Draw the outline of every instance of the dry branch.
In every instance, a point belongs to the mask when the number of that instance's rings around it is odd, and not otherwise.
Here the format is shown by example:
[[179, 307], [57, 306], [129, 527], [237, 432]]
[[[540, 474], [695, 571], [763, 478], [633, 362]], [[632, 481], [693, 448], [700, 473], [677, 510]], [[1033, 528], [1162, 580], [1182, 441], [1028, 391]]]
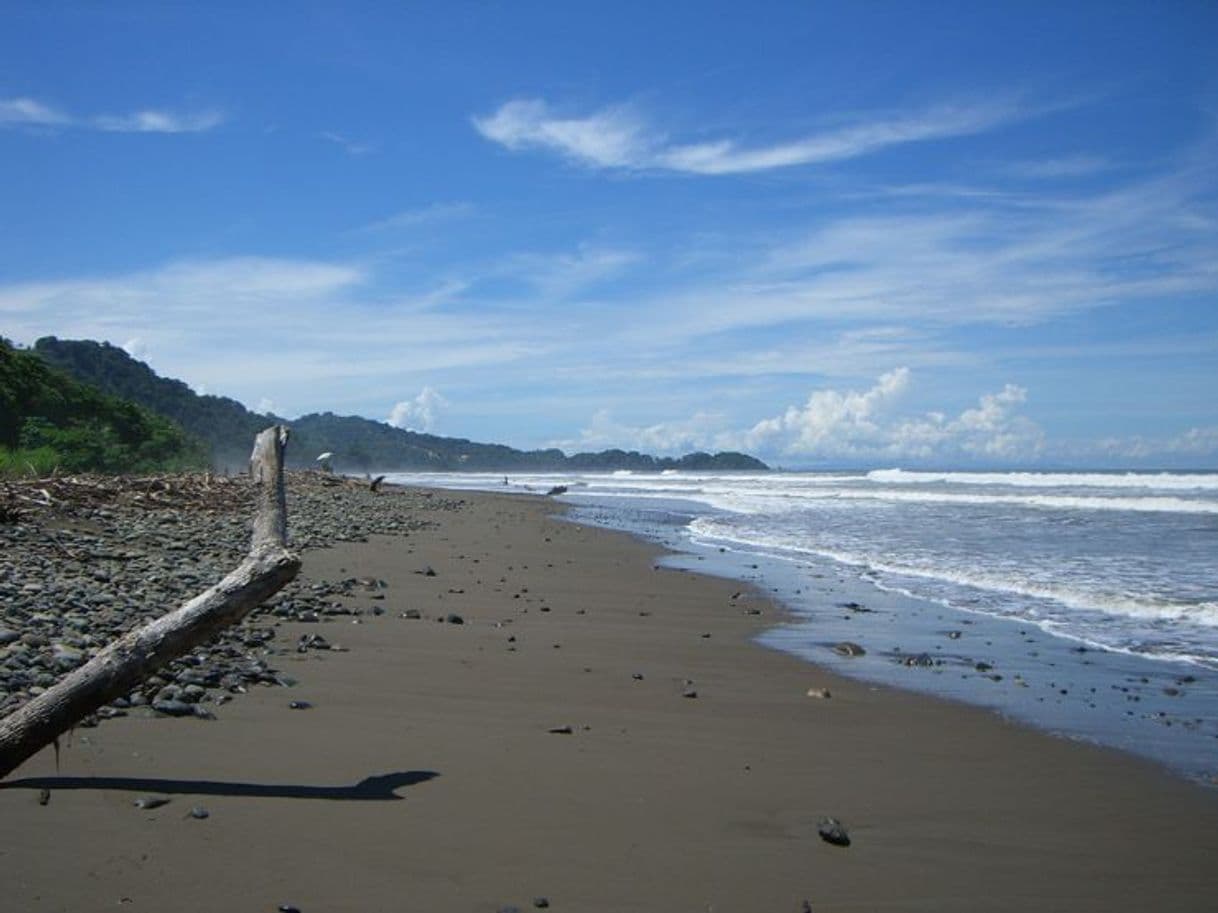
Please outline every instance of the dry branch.
[[289, 432], [283, 426], [275, 426], [262, 431], [256, 438], [249, 471], [258, 489], [258, 506], [250, 551], [242, 563], [217, 584], [175, 610], [113, 642], [83, 666], [0, 721], [0, 779], [103, 705], [130, 692], [159, 668], [203, 642], [223, 628], [237, 622], [296, 576], [301, 562], [286, 546], [286, 505], [283, 476], [283, 454]]

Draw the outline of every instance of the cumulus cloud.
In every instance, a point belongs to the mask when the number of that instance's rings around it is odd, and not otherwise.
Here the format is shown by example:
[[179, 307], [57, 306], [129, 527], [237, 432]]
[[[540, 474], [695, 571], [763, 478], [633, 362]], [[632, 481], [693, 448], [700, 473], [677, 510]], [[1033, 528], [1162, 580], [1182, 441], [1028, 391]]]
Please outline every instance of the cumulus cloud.
[[746, 145], [730, 138], [690, 143], [673, 142], [629, 105], [612, 106], [581, 116], [560, 116], [542, 99], [513, 99], [489, 115], [471, 118], [480, 135], [513, 151], [536, 149], [555, 153], [584, 166], [603, 169], [656, 170], [703, 175], [735, 174], [851, 159], [902, 144], [976, 134], [1026, 114], [1017, 104], [997, 102], [933, 107], [909, 114], [881, 113], [855, 117], [850, 123], [793, 139], [764, 145]]
[[169, 134], [205, 132], [219, 126], [225, 118], [223, 113], [214, 109], [191, 112], [175, 112], [159, 109], [143, 109], [127, 113], [78, 116], [57, 109], [37, 100], [26, 97], [0, 99], [0, 127], [31, 127], [91, 129], [106, 132], [131, 133], [158, 133]]
[[680, 455], [712, 446], [712, 442], [723, 434], [724, 416], [701, 412], [686, 420], [660, 423], [644, 426], [634, 426], [615, 421], [610, 411], [603, 408], [594, 414], [588, 427], [582, 429], [578, 438], [555, 442], [554, 446], [570, 450], [600, 450], [614, 448], [636, 449], [654, 455]]
[[147, 362], [150, 354], [149, 347], [141, 337], [132, 337], [122, 344], [121, 348], [130, 356], [134, 359]]
[[694, 418], [635, 427], [613, 421], [608, 412], [598, 412], [576, 442], [560, 442], [560, 446], [630, 447], [657, 453], [734, 449], [786, 460], [884, 459], [1000, 461], [1019, 462], [1037, 457], [1044, 449], [1044, 434], [1036, 424], [1018, 412], [1028, 396], [1024, 388], [1009, 383], [1000, 391], [981, 395], [976, 404], [953, 416], [934, 411], [913, 415], [899, 413], [899, 403], [911, 387], [912, 373], [904, 367], [882, 374], [871, 387], [863, 390], [814, 390], [802, 405], [790, 406], [780, 414], [760, 420], [744, 431], [731, 429], [722, 415], [699, 413]]
[[434, 429], [440, 412], [449, 405], [448, 401], [436, 390], [428, 384], [415, 398], [397, 402], [393, 407], [387, 421], [390, 425], [407, 430], [429, 432]]
[[1110, 437], [1098, 441], [1093, 448], [1088, 448], [1088, 452], [1098, 452], [1104, 456], [1125, 459], [1143, 460], [1155, 458], [1189, 458], [1206, 457], [1212, 459], [1218, 455], [1218, 426], [1194, 427], [1173, 436], [1162, 438], [1153, 438], [1139, 435], [1126, 437]]

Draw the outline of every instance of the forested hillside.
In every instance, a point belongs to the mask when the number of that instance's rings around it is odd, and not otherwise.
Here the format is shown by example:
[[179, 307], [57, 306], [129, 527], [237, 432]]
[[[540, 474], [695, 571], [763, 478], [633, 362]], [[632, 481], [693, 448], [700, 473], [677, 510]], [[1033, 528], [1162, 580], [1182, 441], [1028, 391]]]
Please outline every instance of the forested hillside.
[[53, 368], [34, 353], [17, 349], [0, 337], [0, 474], [45, 474], [57, 468], [67, 471], [139, 472], [169, 469], [200, 468], [207, 463], [206, 449], [174, 423], [130, 401], [106, 394]]
[[[667, 469], [712, 470], [765, 470], [765, 463], [740, 453], [693, 453], [677, 459], [616, 450], [567, 456], [559, 449], [523, 451], [506, 446], [412, 432], [360, 417], [319, 413], [288, 421], [295, 437], [287, 461], [294, 466], [312, 465], [319, 453], [333, 452], [333, 465], [341, 471], [435, 470], [493, 471], [616, 470], [657, 471]], [[38, 340], [33, 350], [49, 363], [106, 392], [131, 399], [175, 421], [208, 445], [214, 464], [229, 468], [244, 466], [254, 435], [270, 423], [286, 421], [273, 415], [258, 415], [230, 398], [197, 394], [183, 381], [159, 377], [151, 368], [111, 344], [46, 337]]]

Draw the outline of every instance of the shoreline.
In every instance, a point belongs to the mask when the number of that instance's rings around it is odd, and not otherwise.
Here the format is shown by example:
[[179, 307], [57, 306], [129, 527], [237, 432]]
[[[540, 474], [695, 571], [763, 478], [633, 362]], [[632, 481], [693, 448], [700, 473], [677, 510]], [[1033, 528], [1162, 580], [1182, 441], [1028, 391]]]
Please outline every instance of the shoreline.
[[[310, 651], [276, 656], [278, 668], [300, 681], [293, 689], [261, 688], [219, 709], [220, 723], [126, 717], [77, 734], [56, 772], [50, 750], [29, 761], [0, 792], [0, 814], [8, 824], [0, 868], [11, 902], [30, 910], [142, 909], [273, 909], [281, 902], [315, 910], [497, 910], [545, 896], [553, 910], [799, 910], [804, 899], [816, 910], [1208, 909], [1218, 882], [1208, 861], [1218, 849], [1218, 796], [1134, 757], [1038, 732], [978, 708], [845, 678], [754, 642], [785, 610], [779, 602], [727, 579], [658, 566], [660, 547], [633, 537], [550, 517], [555, 502], [462, 492], [463, 505], [436, 517], [437, 526], [306, 553], [304, 574], [310, 583], [355, 577], [385, 580], [383, 591], [356, 590], [342, 600], [363, 614], [314, 623], [281, 620], [274, 640], [281, 648], [317, 632], [351, 652]], [[853, 837], [850, 848], [833, 847], [816, 834], [822, 816], [839, 818]], [[149, 791], [174, 799], [156, 812], [133, 809], [131, 800]], [[182, 816], [200, 800], [212, 814], [201, 822]], [[51, 802], [39, 807], [35, 782], [50, 787]], [[288, 710], [289, 699], [312, 703], [307, 711]], [[830, 699], [808, 697], [814, 688], [829, 688]]]

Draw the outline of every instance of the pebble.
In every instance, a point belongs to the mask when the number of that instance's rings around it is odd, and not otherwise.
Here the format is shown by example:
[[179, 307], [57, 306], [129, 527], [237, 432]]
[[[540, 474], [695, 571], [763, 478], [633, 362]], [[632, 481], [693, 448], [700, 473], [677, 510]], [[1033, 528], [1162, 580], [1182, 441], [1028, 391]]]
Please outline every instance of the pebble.
[[146, 810], [152, 810], [163, 806], [169, 804], [171, 800], [167, 797], [161, 796], [150, 795], [148, 796], [142, 796], [136, 799], [133, 804], [135, 807]]
[[851, 840], [847, 831], [840, 821], [832, 817], [825, 817], [819, 820], [817, 827], [818, 832], [823, 840], [833, 845], [845, 847], [850, 846]]
[[827, 688], [809, 688], [806, 696], [819, 699], [827, 699], [831, 698], [831, 691]]
[[573, 734], [573, 727], [569, 725], [563, 725], [551, 728], [547, 731], [552, 734]]
[[461, 615], [454, 613], [449, 613], [445, 619], [448, 624], [461, 625], [465, 623], [464, 619]]
[[[197, 480], [183, 482], [183, 489], [159, 491], [156, 501], [101, 499], [93, 486], [59, 496], [53, 508], [25, 513], [21, 524], [0, 526], [0, 718], [9, 714], [132, 627], [185, 602], [235, 567], [247, 555], [254, 490], [243, 482], [212, 482], [205, 502], [199, 501]], [[334, 614], [359, 616], [367, 611], [335, 604], [335, 596], [383, 595], [383, 580], [314, 581], [298, 577], [242, 623], [221, 631], [212, 641], [173, 662], [123, 699], [129, 707], [152, 704], [161, 716], [212, 716], [202, 707], [247, 691], [251, 685], [278, 685], [273, 657], [294, 652], [296, 644], [277, 646], [273, 624], [279, 619], [322, 622]], [[293, 543], [299, 550], [365, 538], [369, 533], [405, 534], [435, 525], [428, 515], [460, 508], [461, 501], [405, 492], [391, 498], [374, 496], [364, 488], [331, 488], [301, 476], [288, 475]], [[172, 683], [180, 690], [161, 694]], [[44, 532], [53, 523], [54, 540]]]
[[204, 806], [193, 806], [188, 813], [191, 818], [199, 820], [203, 820], [210, 817], [210, 813]]
[[856, 657], [865, 655], [866, 651], [862, 646], [856, 643], [847, 641], [836, 643], [833, 647], [834, 652], [840, 655], [848, 657]]
[[305, 710], [310, 709], [314, 706], [310, 702], [302, 700], [293, 700], [288, 705], [290, 709], [299, 710]]

